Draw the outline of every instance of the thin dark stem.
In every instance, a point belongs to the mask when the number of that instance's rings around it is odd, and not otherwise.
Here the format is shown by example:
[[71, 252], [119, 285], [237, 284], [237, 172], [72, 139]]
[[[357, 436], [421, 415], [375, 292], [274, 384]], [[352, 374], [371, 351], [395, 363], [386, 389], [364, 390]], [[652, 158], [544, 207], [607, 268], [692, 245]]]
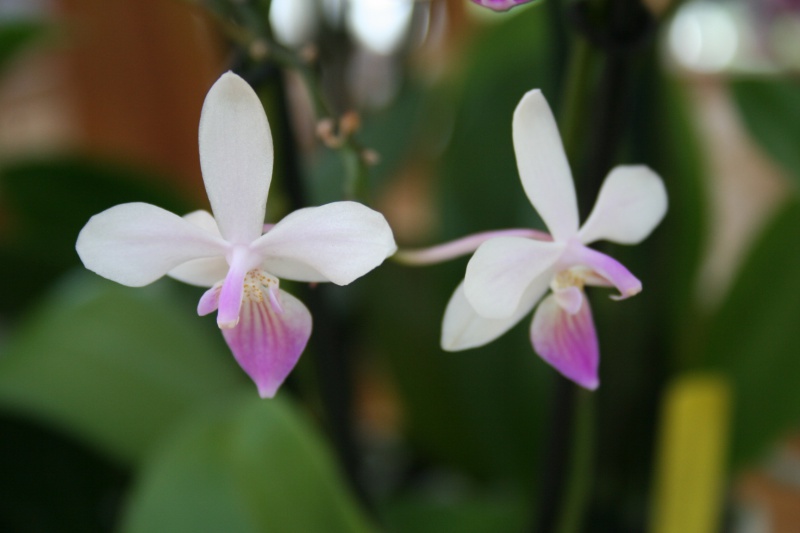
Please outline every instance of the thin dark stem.
[[[314, 331], [311, 340], [320, 395], [327, 430], [335, 447], [341, 466], [353, 490], [368, 508], [369, 502], [359, 476], [359, 449], [356, 443], [353, 419], [352, 373], [351, 346], [346, 326], [346, 317], [332, 309], [327, 286], [322, 285], [307, 292], [305, 300], [314, 319]], [[279, 69], [275, 78], [278, 109], [277, 123], [284, 136], [282, 141], [286, 191], [293, 209], [307, 207], [307, 195], [302, 177], [292, 124], [288, 112], [283, 75]]]
[[540, 488], [537, 503], [539, 510], [534, 532], [545, 533], [553, 532], [558, 521], [562, 510], [570, 456], [570, 444], [573, 431], [573, 419], [575, 415], [576, 391], [575, 385], [559, 375], [551, 399], [551, 410], [549, 415], [547, 440], [545, 444], [539, 486]]
[[[647, 32], [649, 21], [639, 0], [608, 0], [605, 13], [588, 12], [598, 6], [585, 1], [578, 6], [586, 39], [605, 52], [604, 63], [596, 90], [587, 89], [588, 62], [591, 53], [580, 37], [574, 42], [573, 63], [565, 89], [567, 96], [562, 126], [566, 151], [572, 157], [580, 152], [576, 121], [588, 95], [596, 112], [589, 123], [589, 130], [585, 139], [588, 145], [584, 167], [572, 162], [579, 178], [578, 198], [583, 220], [593, 205], [603, 180], [616, 159], [626, 126], [630, 62], [633, 50]], [[571, 533], [580, 531], [590, 492], [588, 476], [593, 464], [591, 440], [593, 423], [591, 397], [583, 397], [578, 401], [578, 388], [566, 379], [559, 378], [553, 393], [547, 442], [545, 446], [538, 501], [538, 512], [535, 533]]]
[[584, 219], [593, 205], [602, 182], [615, 160], [624, 130], [625, 110], [629, 71], [626, 53], [614, 50], [608, 54], [597, 91], [597, 102], [596, 113], [592, 121], [595, 126], [591, 132], [587, 165], [579, 191], [580, 199], [579, 203], [583, 211]]
[[631, 101], [630, 91], [631, 87], [630, 78], [632, 59], [647, 37], [652, 26], [652, 19], [639, 0], [609, 0], [606, 27], [599, 38], [605, 54], [604, 63], [598, 85], [593, 99], [595, 112], [591, 119], [586, 165], [581, 173], [583, 179], [580, 189], [580, 204], [586, 217], [593, 204], [604, 178], [616, 160], [626, 128], [631, 125], [630, 109], [628, 105]]

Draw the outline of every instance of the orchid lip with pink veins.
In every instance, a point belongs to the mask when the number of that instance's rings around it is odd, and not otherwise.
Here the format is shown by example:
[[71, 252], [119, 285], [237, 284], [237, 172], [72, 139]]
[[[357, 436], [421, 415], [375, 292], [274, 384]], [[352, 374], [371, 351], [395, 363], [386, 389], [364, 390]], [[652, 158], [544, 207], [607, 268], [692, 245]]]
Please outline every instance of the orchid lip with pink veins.
[[[661, 179], [646, 166], [617, 166], [605, 179], [593, 210], [583, 226], [579, 226], [577, 202], [571, 173], [554, 118], [540, 90], [532, 90], [523, 97], [514, 114], [512, 132], [519, 173], [525, 193], [549, 229], [551, 236], [525, 235], [521, 229], [489, 232], [457, 241], [460, 245], [443, 245], [424, 252], [399, 252], [398, 256], [408, 262], [429, 263], [456, 255], [451, 249], [463, 254], [470, 244], [475, 252], [468, 264], [464, 281], [458, 287], [448, 303], [443, 322], [441, 343], [444, 350], [457, 351], [485, 345], [506, 332], [539, 304], [531, 325], [530, 336], [535, 351], [564, 376], [588, 390], [598, 387], [599, 347], [590, 308], [584, 293], [585, 285], [615, 287], [619, 292], [615, 299], [629, 298], [642, 290], [641, 282], [616, 260], [586, 246], [600, 239], [623, 244], [636, 244], [648, 236], [667, 212], [667, 195]], [[549, 288], [552, 293], [542, 299]]]
[[264, 226], [267, 197], [271, 181], [274, 151], [268, 121], [257, 95], [243, 79], [228, 71], [211, 87], [203, 106], [199, 129], [199, 150], [203, 178], [214, 216], [202, 210], [181, 217], [144, 202], [118, 205], [90, 218], [78, 237], [76, 249], [86, 268], [115, 282], [134, 287], [146, 285], [166, 275], [193, 285], [209, 287], [198, 303], [198, 313], [202, 315], [217, 311], [217, 322], [236, 360], [255, 382], [262, 397], [272, 397], [297, 362], [311, 334], [312, 317], [302, 302], [280, 289], [280, 279], [308, 282], [328, 281], [345, 286], [381, 264], [396, 248], [390, 227], [381, 214], [361, 204], [345, 201], [296, 210], [274, 225]]

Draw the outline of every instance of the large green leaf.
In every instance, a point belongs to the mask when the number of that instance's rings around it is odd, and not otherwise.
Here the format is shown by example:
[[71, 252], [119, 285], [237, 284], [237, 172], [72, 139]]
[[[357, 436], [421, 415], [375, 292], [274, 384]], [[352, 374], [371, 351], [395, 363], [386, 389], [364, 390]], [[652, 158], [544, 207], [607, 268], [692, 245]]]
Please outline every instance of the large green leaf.
[[5, 298], [0, 303], [0, 310], [7, 314], [15, 315], [26, 309], [27, 304], [40, 296], [61, 273], [79, 263], [74, 247], [79, 231], [91, 216], [116, 204], [139, 201], [151, 203], [180, 214], [190, 211], [188, 202], [181, 201], [168, 185], [169, 180], [144, 169], [108, 160], [99, 160], [75, 154], [5, 161], [0, 168], [0, 195], [7, 220], [0, 244], [0, 277], [16, 280], [6, 290]]
[[345, 486], [332, 461], [330, 453], [299, 412], [281, 399], [265, 401], [251, 395], [233, 399], [197, 414], [182, 424], [146, 463], [141, 479], [133, 493], [122, 529], [126, 533], [214, 533], [219, 532], [234, 533], [280, 532], [285, 533], [358, 533], [372, 530]]
[[383, 513], [387, 531], [401, 533], [413, 531], [415, 533], [437, 533], [445, 531], [456, 531], [460, 533], [517, 533], [524, 530], [528, 520], [525, 502], [500, 495], [459, 497], [451, 494], [426, 494], [422, 493], [399, 498], [389, 504]]
[[773, 78], [768, 79], [745, 79], [735, 80], [730, 84], [731, 92], [738, 107], [744, 122], [755, 140], [780, 164], [800, 182], [800, 84], [796, 80]]
[[212, 325], [195, 316], [190, 307], [176, 298], [168, 280], [144, 289], [125, 288], [87, 273], [71, 278], [26, 321], [5, 349], [0, 361], [0, 409], [33, 415], [89, 442], [113, 457], [125, 461], [135, 461], [147, 450], [152, 441], [173, 424], [175, 420], [204, 402], [239, 389], [245, 384], [241, 373]]
[[800, 201], [794, 199], [785, 207], [764, 232], [744, 263], [726, 300], [710, 324], [708, 351], [712, 366], [728, 373], [734, 385], [734, 402], [732, 460], [737, 467], [756, 458], [777, 438], [797, 426], [800, 416], [800, 330], [797, 323], [800, 316], [800, 218]]

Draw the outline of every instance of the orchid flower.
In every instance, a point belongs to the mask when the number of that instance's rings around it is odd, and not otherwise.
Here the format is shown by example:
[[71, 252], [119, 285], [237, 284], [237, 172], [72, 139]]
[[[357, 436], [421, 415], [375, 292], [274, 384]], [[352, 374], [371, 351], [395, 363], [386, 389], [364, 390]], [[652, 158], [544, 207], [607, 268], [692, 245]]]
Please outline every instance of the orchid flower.
[[[601, 239], [622, 244], [637, 244], [649, 235], [667, 212], [667, 195], [661, 179], [646, 166], [618, 166], [611, 171], [602, 185], [596, 205], [583, 226], [579, 228], [577, 201], [571, 173], [554, 118], [540, 90], [532, 90], [523, 97], [514, 114], [512, 132], [518, 168], [524, 191], [551, 233], [526, 229], [515, 229], [481, 233], [426, 250], [397, 252], [398, 261], [415, 264], [429, 264], [475, 251], [468, 264], [464, 281], [457, 287], [446, 308], [442, 329], [441, 346], [446, 351], [458, 351], [484, 345], [504, 334], [532, 310], [541, 299], [529, 330], [534, 350], [560, 373], [584, 388], [592, 390], [598, 387], [599, 346], [590, 308], [584, 292], [584, 286], [616, 287], [620, 294], [613, 299], [625, 299], [641, 291], [642, 283], [616, 260], [586, 246]], [[551, 293], [542, 300], [549, 287]]]
[[148, 203], [131, 203], [115, 206], [91, 218], [81, 231], [75, 248], [87, 269], [123, 285], [140, 287], [167, 275], [186, 283], [209, 288], [199, 300], [198, 315], [206, 315], [216, 310], [218, 324], [237, 362], [256, 384], [261, 397], [273, 397], [302, 354], [312, 331], [312, 318], [307, 308], [296, 298], [280, 289], [280, 278], [306, 282], [330, 281], [343, 286], [372, 270], [396, 250], [392, 232], [383, 215], [358, 203], [345, 201], [294, 211], [272, 227], [263, 225], [273, 166], [273, 145], [268, 121], [257, 95], [244, 80], [230, 72], [222, 75], [210, 90], [203, 105], [199, 129], [199, 149], [202, 174], [214, 216], [203, 210], [180, 217]]
[[484, 7], [486, 7], [495, 11], [507, 11], [514, 7], [531, 2], [532, 0], [472, 0], [472, 2]]

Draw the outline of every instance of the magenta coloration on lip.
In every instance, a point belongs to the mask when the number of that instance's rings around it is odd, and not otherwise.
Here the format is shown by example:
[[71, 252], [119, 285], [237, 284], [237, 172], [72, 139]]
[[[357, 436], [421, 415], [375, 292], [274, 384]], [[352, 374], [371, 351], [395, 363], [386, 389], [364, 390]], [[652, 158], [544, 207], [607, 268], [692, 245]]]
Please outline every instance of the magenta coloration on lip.
[[255, 383], [262, 398], [272, 398], [296, 364], [310, 337], [312, 328], [312, 318], [304, 304], [288, 293], [280, 291], [281, 310], [275, 309], [266, 293], [261, 299], [246, 298], [242, 303], [239, 315], [239, 322], [236, 327], [222, 330], [223, 335], [237, 362]]
[[531, 325], [531, 340], [535, 350], [543, 359], [563, 375], [582, 387], [594, 391], [599, 385], [598, 373], [599, 355], [599, 347], [590, 307], [584, 297], [579, 310], [574, 314], [567, 313], [557, 302], [554, 295], [550, 295], [540, 303]]

